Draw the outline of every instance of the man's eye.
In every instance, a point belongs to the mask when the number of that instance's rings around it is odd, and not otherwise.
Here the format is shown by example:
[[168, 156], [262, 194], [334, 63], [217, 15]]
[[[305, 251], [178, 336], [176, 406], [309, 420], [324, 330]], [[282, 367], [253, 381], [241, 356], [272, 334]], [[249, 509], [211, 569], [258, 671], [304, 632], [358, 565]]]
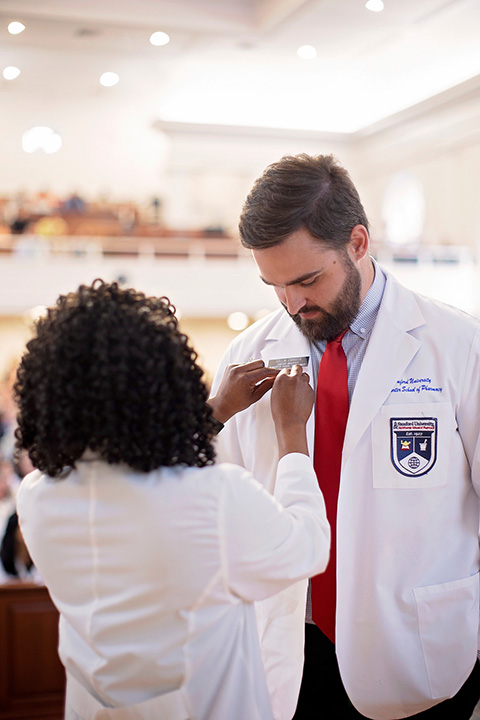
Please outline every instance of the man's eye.
[[303, 287], [308, 287], [312, 285], [316, 282], [317, 278], [316, 277], [310, 280], [299, 283], [300, 286]]

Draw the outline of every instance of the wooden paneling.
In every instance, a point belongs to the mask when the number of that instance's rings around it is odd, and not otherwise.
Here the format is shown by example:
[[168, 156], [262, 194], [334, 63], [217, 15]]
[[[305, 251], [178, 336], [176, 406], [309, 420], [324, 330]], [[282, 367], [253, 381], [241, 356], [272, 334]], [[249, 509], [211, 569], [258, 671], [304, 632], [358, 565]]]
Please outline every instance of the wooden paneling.
[[57, 654], [58, 636], [58, 613], [51, 601], [46, 588], [23, 583], [12, 583], [0, 587], [0, 720], [61, 720], [63, 713], [65, 685], [65, 673]]

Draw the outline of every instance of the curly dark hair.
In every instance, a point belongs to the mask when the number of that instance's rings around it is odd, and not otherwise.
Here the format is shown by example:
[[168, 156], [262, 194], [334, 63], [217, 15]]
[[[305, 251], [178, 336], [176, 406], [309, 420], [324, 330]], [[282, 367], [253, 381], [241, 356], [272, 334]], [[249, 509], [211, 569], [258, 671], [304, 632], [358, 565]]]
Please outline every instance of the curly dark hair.
[[313, 236], [332, 248], [340, 251], [350, 240], [353, 226], [362, 225], [368, 230], [368, 220], [358, 193], [348, 173], [332, 155], [311, 156], [305, 153], [293, 156], [285, 156], [279, 161], [268, 166], [264, 172], [256, 181], [243, 206], [239, 224], [240, 239], [244, 246], [251, 249], [263, 249], [279, 244], [294, 232], [304, 228]]
[[90, 286], [81, 285], [76, 292], [61, 296], [45, 316], [37, 321], [35, 337], [29, 341], [19, 366], [14, 391], [19, 410], [16, 437], [16, 452], [26, 449], [34, 466], [56, 478], [75, 463], [88, 448], [110, 464], [123, 463], [138, 471], [147, 472], [162, 466], [184, 465], [201, 467], [214, 462], [212, 439], [215, 425], [207, 401], [207, 389], [202, 380], [203, 372], [196, 362], [197, 355], [186, 336], [179, 331], [175, 310], [167, 298], [147, 297], [142, 293], [97, 280]]

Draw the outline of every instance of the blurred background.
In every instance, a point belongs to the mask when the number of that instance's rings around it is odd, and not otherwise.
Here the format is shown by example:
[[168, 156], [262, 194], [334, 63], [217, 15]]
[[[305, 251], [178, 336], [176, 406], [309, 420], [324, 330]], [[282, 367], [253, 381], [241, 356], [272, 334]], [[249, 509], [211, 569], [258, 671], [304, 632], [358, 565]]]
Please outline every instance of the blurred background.
[[99, 277], [122, 282], [151, 294], [169, 296], [178, 309], [183, 329], [190, 335], [209, 379], [233, 335], [278, 304], [272, 290], [259, 282], [251, 256], [238, 245], [237, 222], [244, 198], [261, 170], [287, 153], [334, 153], [352, 175], [372, 224], [372, 252], [408, 286], [480, 315], [478, 256], [480, 244], [480, 4], [478, 0], [371, 0], [281, 0], [0, 0], [0, 375], [7, 387], [30, 330], [32, 319], [60, 294]]

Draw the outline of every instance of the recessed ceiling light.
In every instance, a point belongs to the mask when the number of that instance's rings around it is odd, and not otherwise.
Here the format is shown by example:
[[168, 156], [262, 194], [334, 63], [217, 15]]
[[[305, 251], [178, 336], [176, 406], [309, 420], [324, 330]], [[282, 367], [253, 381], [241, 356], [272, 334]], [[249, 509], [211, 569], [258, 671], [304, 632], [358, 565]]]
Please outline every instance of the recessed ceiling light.
[[297, 54], [301, 59], [313, 59], [317, 56], [317, 52], [314, 46], [308, 45], [303, 45], [297, 49]]
[[107, 71], [102, 74], [100, 78], [100, 84], [105, 87], [111, 87], [115, 85], [119, 82], [119, 75], [114, 72]]
[[365, 8], [371, 11], [375, 12], [379, 12], [383, 10], [384, 8], [384, 4], [383, 0], [368, 0], [365, 5]]
[[2, 73], [4, 78], [7, 80], [13, 80], [17, 78], [21, 73], [20, 69], [14, 66], [9, 66], [5, 67]]
[[43, 126], [36, 126], [23, 133], [22, 140], [22, 147], [25, 152], [29, 153], [33, 153], [36, 151], [42, 151], [48, 154], [56, 153], [62, 147], [62, 140], [59, 134], [55, 132], [52, 128]]
[[18, 21], [13, 21], [9, 23], [8, 28], [8, 32], [11, 34], [15, 34], [13, 35], [19, 34], [25, 30], [25, 25], [22, 23]]
[[170, 37], [166, 32], [158, 31], [153, 33], [150, 37], [150, 43], [155, 46], [162, 46], [168, 44], [170, 41]]

